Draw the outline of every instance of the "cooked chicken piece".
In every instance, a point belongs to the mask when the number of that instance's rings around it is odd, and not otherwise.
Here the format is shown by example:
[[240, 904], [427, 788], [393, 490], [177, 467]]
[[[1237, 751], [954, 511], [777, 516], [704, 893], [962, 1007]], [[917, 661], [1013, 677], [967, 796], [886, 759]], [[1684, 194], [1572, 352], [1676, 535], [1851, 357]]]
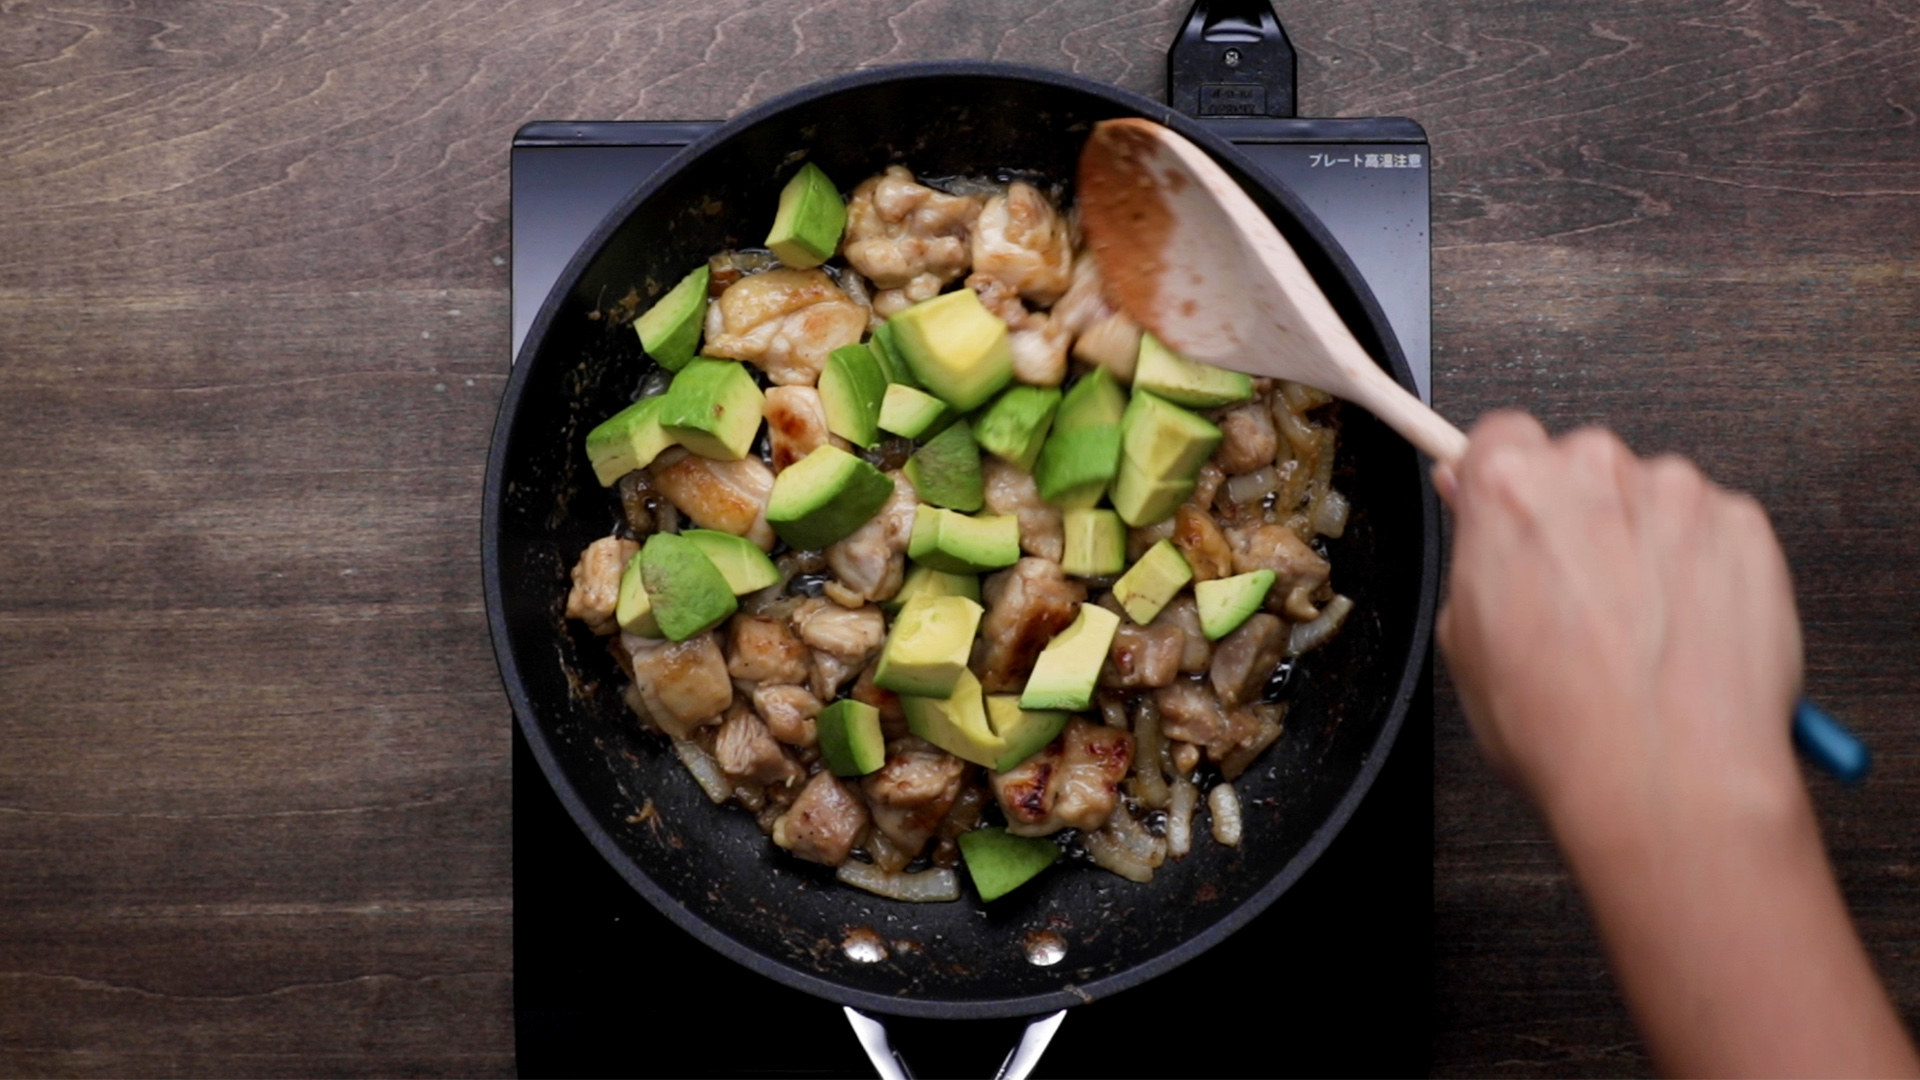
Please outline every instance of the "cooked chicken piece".
[[776, 537], [765, 519], [765, 511], [772, 489], [774, 474], [757, 457], [750, 455], [738, 461], [721, 461], [690, 454], [677, 447], [664, 452], [650, 467], [654, 486], [698, 526], [745, 537], [764, 550], [771, 551]]
[[1122, 383], [1131, 383], [1142, 331], [1126, 315], [1113, 309], [1105, 302], [1101, 277], [1090, 253], [1083, 252], [1074, 262], [1071, 286], [1049, 312], [1057, 327], [1073, 340], [1072, 356], [1084, 363], [1108, 367]]
[[1174, 543], [1192, 570], [1195, 582], [1227, 577], [1233, 574], [1233, 553], [1225, 538], [1206, 511], [1190, 502], [1180, 505], [1175, 514]]
[[1183, 673], [1192, 674], [1205, 673], [1211, 661], [1214, 646], [1205, 636], [1199, 621], [1196, 602], [1190, 593], [1185, 593], [1165, 606], [1150, 625], [1168, 624], [1177, 626], [1183, 631], [1184, 647], [1180, 668]]
[[879, 609], [872, 607], [849, 609], [822, 598], [811, 598], [795, 609], [790, 621], [801, 640], [813, 649], [812, 661], [813, 671], [810, 687], [815, 695], [824, 702], [837, 697], [841, 686], [860, 671], [885, 641], [885, 620]]
[[762, 685], [795, 685], [804, 683], [808, 677], [808, 650], [795, 636], [784, 619], [767, 616], [743, 613], [732, 616], [728, 628], [727, 668], [733, 678]]
[[868, 814], [865, 803], [830, 773], [824, 770], [814, 775], [784, 815], [775, 820], [771, 834], [774, 843], [801, 858], [835, 867], [845, 861], [855, 841], [868, 825]]
[[846, 449], [847, 443], [831, 435], [819, 391], [813, 387], [788, 385], [771, 387], [766, 393], [764, 412], [771, 448], [772, 469], [776, 474], [822, 445], [834, 444]]
[[1132, 735], [1120, 729], [1090, 723], [1075, 716], [1055, 742], [1006, 773], [989, 773], [989, 780], [1008, 822], [1009, 833], [1028, 836], [1046, 835], [1066, 827], [1092, 830], [1104, 825], [1116, 805], [1119, 785], [1128, 771], [1134, 752]]
[[860, 341], [868, 325], [869, 310], [848, 298], [825, 272], [817, 269], [799, 270], [784, 267], [745, 277], [731, 285], [707, 311], [703, 355], [748, 361], [763, 369], [774, 383], [813, 386], [831, 351]]
[[878, 665], [877, 660], [863, 669], [848, 695], [854, 699], [873, 706], [878, 710], [883, 737], [890, 740], [902, 737], [908, 730], [904, 713], [897, 695], [893, 692], [877, 686], [873, 681]]
[[1269, 595], [1269, 603], [1284, 602], [1289, 616], [1297, 621], [1307, 621], [1318, 615], [1310, 600], [1311, 594], [1327, 582], [1330, 571], [1328, 562], [1315, 552], [1290, 529], [1282, 525], [1263, 524], [1244, 528], [1227, 528], [1225, 536], [1232, 550], [1235, 573], [1245, 573], [1264, 568], [1276, 571], [1276, 581]]
[[1075, 620], [1086, 597], [1085, 585], [1067, 578], [1057, 563], [1042, 558], [1022, 557], [1013, 567], [987, 577], [982, 590], [986, 609], [980, 625], [980, 641], [974, 646], [974, 666], [987, 693], [1022, 689], [1042, 648]]
[[874, 314], [884, 317], [938, 293], [942, 286], [964, 274], [969, 262], [968, 233], [981, 208], [980, 198], [949, 195], [919, 184], [904, 166], [894, 165], [857, 185], [849, 199], [843, 253], [849, 265], [882, 290], [873, 296]]
[[1274, 463], [1279, 447], [1279, 438], [1267, 403], [1257, 399], [1223, 411], [1215, 420], [1222, 433], [1222, 440], [1211, 459], [1228, 475], [1239, 475]]
[[[1090, 253], [1083, 252], [1072, 263], [1069, 288], [1050, 309], [1050, 314], [1064, 332], [1071, 336], [1081, 335], [1091, 326], [1104, 320], [1115, 313], [1113, 308], [1106, 303], [1103, 292], [1104, 287], [1097, 263]], [[1135, 329], [1136, 345], [1138, 333]]]
[[565, 618], [582, 620], [594, 634], [610, 635], [620, 630], [615, 617], [620, 578], [626, 564], [639, 547], [635, 542], [610, 536], [593, 541], [584, 551], [571, 571], [572, 585], [566, 602]]
[[1281, 735], [1286, 706], [1282, 704], [1252, 704], [1241, 706], [1228, 712], [1229, 723], [1237, 730], [1246, 732], [1231, 750], [1217, 761], [1222, 774], [1230, 781], [1238, 778], [1245, 769]]
[[1022, 552], [1057, 563], [1064, 553], [1064, 533], [1062, 511], [1041, 499], [1034, 479], [1029, 473], [995, 455], [987, 454], [981, 458], [987, 512], [996, 515], [1012, 515], [1017, 518]]
[[1157, 619], [1145, 626], [1137, 625], [1123, 615], [1100, 676], [1100, 685], [1124, 689], [1167, 686], [1181, 673], [1181, 662], [1186, 650], [1185, 632], [1179, 625]]
[[876, 515], [853, 533], [825, 550], [826, 562], [840, 583], [855, 599], [854, 607], [862, 600], [875, 602], [891, 599], [903, 583], [905, 554], [910, 538], [915, 508], [919, 501], [911, 483], [898, 470], [889, 474], [894, 481], [894, 492]]
[[823, 706], [815, 696], [803, 687], [795, 685], [763, 685], [755, 688], [751, 696], [753, 708], [763, 721], [774, 738], [789, 745], [803, 747], [815, 745], [817, 741], [817, 730], [815, 718]]
[[1223, 707], [1230, 708], [1259, 699], [1265, 685], [1287, 652], [1290, 632], [1285, 623], [1273, 615], [1262, 612], [1256, 614], [1216, 644], [1209, 676], [1217, 698]]
[[1192, 743], [1204, 747], [1210, 759], [1218, 763], [1243, 742], [1257, 736], [1260, 730], [1259, 718], [1247, 709], [1224, 710], [1206, 683], [1191, 679], [1182, 679], [1169, 686], [1154, 691], [1153, 700], [1160, 711], [1163, 734], [1169, 739]]
[[1009, 329], [1008, 343], [1015, 378], [1022, 383], [1045, 386], [1059, 385], [1066, 377], [1068, 348], [1073, 338], [1066, 325], [1044, 312], [1029, 312], [1014, 286], [990, 275], [977, 272], [968, 276], [966, 283], [981, 298], [983, 305], [1005, 322]]
[[1195, 480], [1195, 487], [1187, 502], [1198, 508], [1205, 509], [1210, 507], [1226, 478], [1225, 473], [1210, 460], [1202, 464]]
[[734, 689], [715, 634], [708, 632], [678, 643], [643, 638], [630, 634], [622, 635], [621, 642], [630, 654], [635, 682], [648, 714], [664, 732], [675, 738], [689, 738], [693, 730], [719, 718], [732, 702]]
[[910, 857], [919, 853], [954, 803], [967, 768], [966, 762], [912, 736], [889, 744], [886, 764], [861, 782], [875, 827]]
[[790, 783], [804, 776], [804, 772], [773, 737], [765, 723], [751, 711], [738, 707], [728, 712], [715, 741], [714, 754], [724, 772], [730, 777], [762, 785]]
[[1073, 264], [1072, 243], [1067, 221], [1038, 189], [1024, 182], [1014, 181], [1005, 195], [989, 199], [980, 213], [971, 233], [972, 273], [1003, 281], [1036, 307], [1047, 307], [1062, 297], [1071, 283]]

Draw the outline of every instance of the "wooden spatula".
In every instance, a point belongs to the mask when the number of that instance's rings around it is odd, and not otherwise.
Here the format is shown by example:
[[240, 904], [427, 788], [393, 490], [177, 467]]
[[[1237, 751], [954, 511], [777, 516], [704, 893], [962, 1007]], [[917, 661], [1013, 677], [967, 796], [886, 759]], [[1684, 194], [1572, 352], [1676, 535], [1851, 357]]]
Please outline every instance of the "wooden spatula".
[[1466, 436], [1384, 373], [1358, 343], [1292, 249], [1263, 212], [1207, 154], [1175, 132], [1144, 119], [1126, 118], [1098, 123], [1080, 158], [1078, 204], [1089, 244], [1114, 302], [1168, 345], [1189, 358], [1259, 376], [1283, 378], [1307, 384], [1367, 408], [1436, 462], [1456, 463], [1466, 448]]

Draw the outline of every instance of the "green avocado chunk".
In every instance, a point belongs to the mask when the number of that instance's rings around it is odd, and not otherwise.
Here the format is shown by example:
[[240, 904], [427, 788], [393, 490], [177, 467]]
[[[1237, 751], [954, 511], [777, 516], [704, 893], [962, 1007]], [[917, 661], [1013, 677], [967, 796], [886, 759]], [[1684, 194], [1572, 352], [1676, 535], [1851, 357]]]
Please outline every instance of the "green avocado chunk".
[[650, 599], [645, 588], [642, 570], [642, 552], [636, 551], [623, 568], [616, 603], [616, 619], [622, 631], [649, 638], [661, 638], [663, 634], [653, 614]]
[[1083, 603], [1075, 621], [1042, 650], [1020, 698], [1021, 707], [1025, 709], [1083, 711], [1091, 705], [1095, 687], [1121, 618], [1105, 608]]
[[767, 522], [788, 545], [799, 550], [819, 550], [846, 537], [873, 517], [894, 491], [893, 481], [863, 459], [831, 445], [820, 446], [776, 475], [766, 511]]
[[989, 724], [1005, 744], [1005, 750], [992, 767], [995, 772], [1007, 772], [1053, 741], [1065, 727], [1072, 714], [1066, 711], [1050, 710], [1030, 710], [1021, 708], [1018, 695], [988, 695], [986, 701]]
[[641, 571], [654, 617], [663, 635], [671, 641], [683, 641], [716, 626], [734, 613], [738, 603], [724, 576], [694, 542], [676, 534], [657, 533], [648, 538], [640, 553]]
[[902, 694], [936, 698], [948, 697], [964, 676], [983, 609], [977, 602], [958, 596], [921, 596], [905, 604], [896, 618], [886, 640], [873, 680], [876, 686]]
[[678, 534], [694, 543], [721, 573], [736, 596], [745, 595], [768, 587], [780, 579], [779, 571], [773, 562], [757, 545], [743, 537], [708, 529], [687, 529]]
[[1108, 368], [1101, 367], [1081, 378], [1064, 395], [1035, 466], [1034, 475], [1040, 495], [1046, 501], [1065, 508], [1082, 508], [1096, 506], [1118, 469], [1121, 444], [1120, 424], [1127, 408], [1127, 396]]
[[1055, 387], [1016, 385], [1006, 390], [976, 416], [973, 431], [975, 439], [982, 448], [1016, 465], [1024, 471], [1032, 473], [1062, 399], [1061, 391]]
[[1167, 519], [1190, 497], [1196, 485], [1194, 480], [1157, 480], [1151, 478], [1123, 454], [1118, 472], [1111, 487], [1110, 498], [1114, 509], [1129, 527], [1140, 527], [1156, 524]]
[[920, 384], [957, 411], [967, 412], [985, 402], [1013, 378], [1006, 323], [986, 309], [972, 289], [964, 287], [921, 302], [893, 316], [887, 324], [893, 327], [892, 345]]
[[832, 257], [836, 252], [846, 220], [846, 206], [833, 183], [817, 165], [808, 162], [782, 188], [775, 217], [765, 244], [784, 265], [798, 269], [812, 268]]
[[601, 486], [611, 486], [629, 471], [649, 465], [660, 452], [673, 445], [673, 439], [665, 434], [659, 422], [659, 412], [664, 396], [653, 396], [633, 403], [590, 431], [585, 440], [586, 452]]
[[895, 331], [891, 318], [874, 329], [868, 342], [882, 366], [890, 383], [900, 383], [915, 389], [924, 389], [914, 378], [907, 364], [900, 354], [895, 339]]
[[1192, 578], [1192, 569], [1171, 540], [1163, 539], [1156, 543], [1113, 584], [1113, 594], [1134, 623], [1144, 625], [1152, 621]]
[[918, 564], [955, 574], [975, 574], [1012, 565], [1020, 558], [1018, 519], [1012, 515], [997, 516], [993, 515], [971, 516], [923, 504], [917, 507], [908, 550], [909, 557]]
[[937, 429], [943, 421], [951, 416], [951, 410], [938, 398], [902, 383], [897, 382], [887, 385], [878, 419], [880, 428], [911, 439], [917, 439]]
[[836, 776], [845, 777], [861, 776], [877, 771], [886, 763], [886, 752], [877, 707], [856, 700], [842, 699], [825, 707], [815, 718], [818, 743], [825, 767]]
[[1192, 480], [1223, 438], [1220, 429], [1200, 416], [1141, 389], [1137, 385], [1122, 419], [1122, 452], [1147, 478], [1166, 481]]
[[916, 596], [961, 596], [978, 603], [981, 597], [979, 579], [976, 575], [951, 573], [915, 564], [907, 573], [902, 586], [892, 599], [882, 602], [881, 606], [890, 613], [899, 611]]
[[910, 457], [904, 468], [904, 473], [923, 502], [964, 512], [975, 512], [984, 505], [984, 485], [978, 449], [969, 425], [964, 419], [957, 421], [932, 438]]
[[984, 707], [982, 686], [976, 676], [964, 667], [949, 696], [939, 697], [902, 694], [899, 699], [911, 733], [965, 760], [990, 767], [1005, 751], [1005, 744], [990, 728]]
[[678, 372], [692, 359], [698, 346], [706, 315], [710, 280], [710, 267], [703, 263], [680, 281], [633, 322], [643, 350], [663, 368], [671, 372]]
[[1064, 545], [1061, 566], [1063, 572], [1073, 576], [1095, 577], [1119, 573], [1125, 568], [1126, 544], [1126, 530], [1119, 515], [1112, 510], [1098, 509], [1068, 509], [1063, 512]]
[[663, 432], [697, 455], [722, 460], [742, 460], [751, 448], [764, 416], [765, 396], [741, 362], [700, 357], [688, 363], [675, 376], [658, 411]]
[[1030, 880], [1054, 863], [1060, 856], [1060, 849], [1047, 837], [1017, 837], [999, 826], [971, 830], [957, 836], [957, 842], [969, 874], [982, 901], [995, 900]]
[[1212, 408], [1249, 400], [1253, 393], [1251, 378], [1245, 374], [1186, 359], [1171, 350], [1150, 333], [1142, 333], [1132, 384], [1136, 391], [1145, 390], [1178, 404], [1193, 408]]
[[888, 385], [886, 377], [872, 350], [865, 344], [852, 344], [836, 349], [830, 354], [818, 381], [818, 387], [829, 431], [863, 448], [870, 448], [877, 443], [880, 412]]
[[1194, 591], [1202, 631], [1209, 640], [1216, 641], [1233, 632], [1262, 606], [1277, 577], [1273, 570], [1263, 569], [1244, 574], [1195, 583]]

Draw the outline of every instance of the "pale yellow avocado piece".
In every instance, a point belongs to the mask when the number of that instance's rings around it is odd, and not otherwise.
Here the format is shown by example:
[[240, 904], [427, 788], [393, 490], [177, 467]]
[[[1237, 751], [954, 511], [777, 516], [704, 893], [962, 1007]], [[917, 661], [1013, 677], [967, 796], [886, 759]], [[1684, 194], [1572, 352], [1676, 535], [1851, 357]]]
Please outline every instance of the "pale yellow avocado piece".
[[1052, 742], [1064, 728], [1072, 714], [1067, 711], [1022, 709], [1018, 695], [996, 694], [986, 697], [988, 720], [995, 734], [1005, 742], [1005, 749], [998, 761], [991, 766], [995, 772], [1007, 772]]
[[1156, 543], [1114, 583], [1113, 594], [1135, 624], [1146, 625], [1192, 580], [1192, 569], [1171, 540], [1162, 539]]
[[940, 698], [948, 696], [967, 674], [967, 666], [983, 607], [965, 596], [921, 594], [903, 605], [888, 635], [874, 679], [876, 686], [898, 693]]
[[1104, 608], [1083, 603], [1075, 622], [1047, 645], [1038, 658], [1020, 699], [1023, 709], [1083, 711], [1091, 705], [1095, 686], [1119, 625], [1120, 616]]
[[951, 694], [943, 698], [901, 695], [899, 699], [910, 729], [915, 735], [965, 760], [992, 768], [999, 762], [1007, 749], [1006, 742], [991, 729], [984, 704], [982, 686], [970, 670], [963, 668]]

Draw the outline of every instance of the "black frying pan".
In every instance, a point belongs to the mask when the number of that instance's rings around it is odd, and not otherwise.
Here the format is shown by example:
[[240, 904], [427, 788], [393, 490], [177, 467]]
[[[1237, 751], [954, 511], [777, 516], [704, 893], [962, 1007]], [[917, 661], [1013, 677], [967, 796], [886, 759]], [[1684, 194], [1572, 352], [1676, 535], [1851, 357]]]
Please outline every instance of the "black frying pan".
[[[1193, 854], [1138, 886], [1089, 866], [1062, 865], [986, 910], [969, 894], [957, 903], [910, 906], [837, 885], [829, 871], [785, 856], [736, 808], [711, 806], [661, 739], [642, 732], [618, 698], [621, 677], [601, 640], [561, 618], [570, 567], [586, 544], [610, 531], [619, 510], [595, 481], [581, 446], [584, 432], [634, 398], [648, 364], [618, 313], [640, 308], [714, 251], [762, 242], [779, 187], [804, 155], [846, 188], [896, 160], [929, 177], [1011, 170], [1068, 181], [1089, 125], [1100, 118], [1141, 114], [1174, 128], [1215, 155], [1274, 218], [1368, 351], [1405, 386], [1414, 384], [1381, 310], [1327, 233], [1294, 198], [1274, 190], [1226, 144], [1158, 103], [1074, 76], [1002, 64], [931, 63], [865, 71], [814, 85], [751, 110], [687, 149], [632, 193], [581, 248], [535, 319], [506, 391], [490, 450], [484, 503], [483, 570], [489, 620], [504, 682], [529, 746], [571, 816], [612, 866], [664, 914], [723, 954], [785, 984], [858, 1009], [911, 1016], [958, 1018], [1029, 1016], [1103, 997], [1144, 981], [1215, 945], [1285, 892], [1330, 842], [1372, 782], [1406, 714], [1428, 643], [1438, 579], [1438, 507], [1416, 453], [1357, 408], [1344, 410], [1339, 477], [1355, 508], [1345, 537], [1330, 545], [1335, 585], [1359, 604], [1340, 637], [1299, 665], [1284, 736], [1240, 781], [1246, 841], [1230, 850], [1197, 836]], [[856, 963], [840, 945], [850, 930], [865, 925], [892, 944], [884, 962]], [[1027, 936], [1051, 929], [1067, 942], [1065, 960], [1043, 968], [1027, 960]]]

